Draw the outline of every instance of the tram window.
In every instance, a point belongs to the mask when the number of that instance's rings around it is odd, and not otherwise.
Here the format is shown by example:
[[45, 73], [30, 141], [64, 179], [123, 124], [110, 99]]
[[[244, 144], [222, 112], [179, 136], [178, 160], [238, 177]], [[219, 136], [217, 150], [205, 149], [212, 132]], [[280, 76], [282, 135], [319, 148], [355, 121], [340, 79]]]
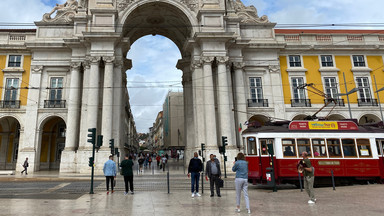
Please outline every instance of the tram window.
[[313, 153], [314, 157], [326, 157], [327, 155], [326, 151], [325, 140], [323, 139], [312, 139], [312, 143]]
[[284, 157], [291, 156], [297, 157], [296, 156], [295, 140], [293, 139], [282, 139], [282, 144], [283, 148], [281, 148], [285, 151], [283, 153]]
[[369, 139], [356, 139], [356, 143], [358, 148], [359, 156], [362, 157], [371, 157], [371, 152]]
[[299, 154], [300, 154], [305, 151], [306, 152], [307, 152], [309, 157], [313, 156], [312, 155], [312, 153], [310, 145], [310, 140], [308, 139], [297, 139], [297, 143]]
[[377, 151], [378, 155], [381, 155], [380, 149], [380, 145], [378, 140], [376, 140]]
[[268, 147], [267, 144], [273, 144], [273, 139], [259, 139], [261, 152], [261, 155], [269, 155], [268, 151]]
[[343, 150], [345, 158], [346, 157], [355, 157], [357, 156], [356, 151], [354, 139], [342, 139]]
[[248, 137], [247, 141], [248, 140], [247, 144], [249, 145], [247, 145], [248, 149], [248, 154], [251, 155], [257, 155], [256, 142], [256, 141], [255, 137]]
[[328, 149], [329, 157], [340, 157], [342, 156], [341, 151], [340, 144], [340, 140], [338, 139], [327, 139], [327, 143]]

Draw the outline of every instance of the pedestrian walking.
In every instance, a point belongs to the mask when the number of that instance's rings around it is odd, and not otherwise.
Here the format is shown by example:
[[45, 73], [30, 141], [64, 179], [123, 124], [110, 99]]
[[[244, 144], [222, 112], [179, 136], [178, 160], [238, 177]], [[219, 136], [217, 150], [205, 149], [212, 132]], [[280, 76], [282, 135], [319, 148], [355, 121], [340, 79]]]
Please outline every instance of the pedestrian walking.
[[149, 168], [151, 168], [152, 158], [151, 154], [148, 159]]
[[187, 175], [189, 179], [191, 176], [191, 186], [192, 198], [196, 197], [195, 196], [199, 197], [202, 196], [198, 193], [199, 191], [199, 183], [200, 173], [202, 170], [203, 166], [202, 162], [198, 157], [197, 151], [196, 153], [195, 151], [194, 156], [190, 161], [188, 168], [188, 173]]
[[28, 161], [28, 157], [26, 157], [26, 158], [22, 166], [23, 166], [24, 170], [20, 172], [22, 173], [20, 174], [23, 174], [25, 171], [26, 176], [28, 174], [27, 171], [27, 169], [29, 165]]
[[113, 155], [109, 156], [109, 160], [104, 164], [103, 171], [106, 178], [106, 182], [107, 196], [109, 193], [109, 182], [111, 182], [111, 192], [114, 193], [114, 180], [116, 177], [116, 164], [113, 160]]
[[233, 162], [234, 166], [232, 167], [232, 171], [236, 172], [235, 182], [236, 194], [236, 199], [237, 207], [235, 211], [238, 213], [240, 212], [240, 207], [241, 191], [243, 191], [245, 201], [247, 210], [249, 215], [251, 213], [248, 195], [248, 164], [245, 160], [244, 154], [240, 152], [237, 156], [237, 161]]
[[140, 156], [139, 160], [138, 158], [139, 168], [139, 173], [141, 173], [142, 175], [143, 169], [144, 160], [143, 156]]
[[[133, 181], [133, 169], [134, 163], [132, 160], [132, 156], [125, 155], [125, 160], [123, 160], [120, 165], [120, 166], [122, 169], [122, 175], [124, 176], [125, 190], [124, 195], [127, 195], [129, 190], [130, 190], [131, 194], [134, 194]], [[129, 182], [129, 186], [128, 188], [128, 184]]]
[[157, 163], [157, 167], [161, 166], [160, 165], [161, 158], [160, 155], [157, 155], [156, 158]]
[[219, 181], [221, 177], [221, 174], [220, 165], [217, 160], [217, 158], [215, 161], [215, 158], [213, 154], [210, 155], [210, 159], [206, 164], [206, 173], [205, 177], [208, 182], [208, 177], [209, 179], [210, 185], [210, 189], [211, 193], [210, 197], [213, 197], [214, 195], [214, 185], [216, 188], [216, 193], [218, 197], [221, 197], [220, 190]]
[[165, 171], [165, 167], [167, 163], [167, 159], [168, 160], [166, 156], [163, 156], [161, 159], [161, 164], [162, 162], [161, 166], [163, 170], [163, 173]]
[[308, 157], [308, 153], [304, 151], [303, 153], [302, 151], [302, 156], [303, 160], [300, 162], [299, 163], [299, 167], [301, 166], [302, 171], [304, 176], [304, 187], [310, 199], [308, 202], [308, 204], [315, 204], [316, 202], [313, 186], [314, 184], [314, 169]]

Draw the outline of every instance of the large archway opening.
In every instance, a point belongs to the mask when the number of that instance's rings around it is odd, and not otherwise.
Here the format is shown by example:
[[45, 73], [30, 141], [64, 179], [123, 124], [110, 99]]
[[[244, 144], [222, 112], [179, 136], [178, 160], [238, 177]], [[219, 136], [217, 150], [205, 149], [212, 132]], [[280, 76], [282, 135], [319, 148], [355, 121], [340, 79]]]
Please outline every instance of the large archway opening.
[[20, 123], [16, 118], [12, 117], [4, 117], [0, 119], [0, 170], [15, 170], [18, 156], [19, 143], [20, 133]]
[[[166, 150], [183, 149], [184, 144], [184, 121], [179, 120], [184, 118], [184, 109], [183, 88], [182, 81], [183, 71], [177, 69], [176, 66], [179, 60], [184, 58], [187, 59], [191, 55], [186, 51], [185, 46], [193, 31], [193, 27], [190, 21], [180, 5], [174, 5], [162, 2], [153, 2], [141, 5], [134, 9], [125, 19], [122, 31], [125, 38], [129, 38], [130, 47], [122, 47], [123, 56], [125, 56], [132, 61], [132, 68], [127, 71], [127, 86], [129, 94], [131, 107], [138, 133], [147, 133], [151, 134], [147, 139], [144, 147], [150, 150]], [[128, 134], [129, 140], [132, 136]], [[158, 124], [162, 124], [160, 128]]]
[[43, 122], [40, 129], [41, 133], [40, 156], [40, 163], [39, 170], [60, 170], [61, 154], [64, 149], [65, 145], [66, 129], [66, 125], [63, 119], [59, 117], [54, 116], [49, 118]]

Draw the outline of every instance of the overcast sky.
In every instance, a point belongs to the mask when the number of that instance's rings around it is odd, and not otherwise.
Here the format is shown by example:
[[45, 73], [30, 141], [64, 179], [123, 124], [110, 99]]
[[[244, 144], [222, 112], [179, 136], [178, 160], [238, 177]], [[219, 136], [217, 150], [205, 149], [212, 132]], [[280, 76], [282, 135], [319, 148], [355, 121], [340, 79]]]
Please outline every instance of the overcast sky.
[[[170, 88], [174, 91], [182, 91], [181, 86], [181, 79], [182, 73], [174, 67], [181, 55], [174, 43], [168, 39], [160, 36], [145, 36], [134, 43], [127, 57], [133, 60], [133, 69], [127, 72], [128, 78], [128, 89], [130, 96], [130, 101], [138, 132], [147, 132], [148, 128], [152, 126], [158, 112], [162, 110], [162, 107], [165, 97]], [[245, 5], [253, 5], [257, 8], [259, 16], [267, 15], [271, 21], [280, 24], [332, 24], [355, 23], [383, 23], [382, 9], [384, 8], [384, 1], [376, 0], [334, 0], [328, 1], [306, 0], [243, 0]], [[0, 5], [3, 10], [0, 14], [0, 18], [1, 28], [16, 28], [13, 26], [5, 26], [4, 23], [31, 23], [41, 20], [44, 13], [50, 12], [55, 4], [64, 2], [67, 0], [0, 0]], [[363, 28], [357, 26], [351, 26], [347, 28]], [[364, 26], [365, 29], [371, 26]]]

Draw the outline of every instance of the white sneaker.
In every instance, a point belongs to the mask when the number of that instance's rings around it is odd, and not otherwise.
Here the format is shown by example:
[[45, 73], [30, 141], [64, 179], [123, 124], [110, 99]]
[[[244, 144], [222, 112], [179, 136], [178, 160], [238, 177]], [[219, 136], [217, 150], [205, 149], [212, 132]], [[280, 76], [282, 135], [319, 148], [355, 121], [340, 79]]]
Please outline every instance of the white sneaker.
[[310, 200], [309, 199], [308, 204], [315, 204], [315, 201]]
[[240, 209], [236, 208], [235, 211], [236, 213], [240, 213]]
[[127, 195], [129, 193], [125, 192], [124, 191], [124, 195]]
[[248, 214], [251, 214], [251, 210], [249, 209], [247, 210]]
[[191, 197], [194, 198], [195, 196], [195, 194], [193, 192]]
[[197, 192], [196, 191], [195, 196], [200, 197], [202, 196]]

